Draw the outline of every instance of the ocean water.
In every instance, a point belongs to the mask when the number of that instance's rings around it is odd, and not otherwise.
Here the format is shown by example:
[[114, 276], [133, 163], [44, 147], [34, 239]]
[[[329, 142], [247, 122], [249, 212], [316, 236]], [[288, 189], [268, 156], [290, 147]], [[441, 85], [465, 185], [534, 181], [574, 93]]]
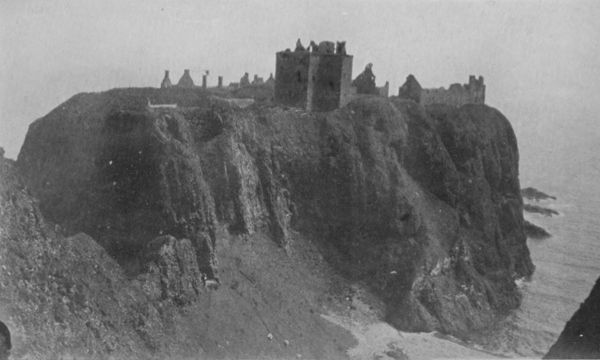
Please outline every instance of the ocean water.
[[550, 126], [544, 127], [534, 124], [512, 123], [519, 141], [520, 155], [520, 178], [522, 187], [532, 186], [557, 197], [557, 200], [540, 201], [539, 205], [557, 210], [562, 215], [550, 217], [525, 213], [525, 218], [550, 232], [552, 237], [541, 240], [528, 239], [528, 244], [536, 269], [531, 279], [518, 282], [523, 294], [522, 306], [513, 312], [494, 330], [487, 348], [501, 354], [513, 357], [542, 357], [558, 337], [565, 324], [588, 295], [600, 273], [600, 190], [600, 126], [590, 119], [556, 119], [545, 122]]

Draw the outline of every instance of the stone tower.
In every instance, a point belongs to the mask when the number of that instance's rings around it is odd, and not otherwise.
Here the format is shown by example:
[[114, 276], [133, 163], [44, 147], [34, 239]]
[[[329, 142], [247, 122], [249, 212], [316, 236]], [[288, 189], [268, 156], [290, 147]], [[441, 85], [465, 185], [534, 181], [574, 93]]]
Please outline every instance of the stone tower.
[[172, 87], [172, 83], [169, 77], [169, 70], [165, 70], [165, 74], [160, 87], [163, 88], [170, 88]]
[[346, 54], [345, 42], [338, 42], [336, 47], [333, 42], [323, 41], [318, 45], [312, 42], [308, 49], [304, 48], [298, 40], [295, 51], [288, 50], [281, 51], [276, 54], [275, 101], [282, 104], [304, 108], [310, 111], [330, 111], [346, 105], [350, 100], [352, 93], [352, 56]]
[[191, 79], [190, 71], [189, 69], [185, 69], [183, 74], [179, 80], [177, 84], [178, 87], [185, 88], [193, 88], [195, 85], [192, 78]]

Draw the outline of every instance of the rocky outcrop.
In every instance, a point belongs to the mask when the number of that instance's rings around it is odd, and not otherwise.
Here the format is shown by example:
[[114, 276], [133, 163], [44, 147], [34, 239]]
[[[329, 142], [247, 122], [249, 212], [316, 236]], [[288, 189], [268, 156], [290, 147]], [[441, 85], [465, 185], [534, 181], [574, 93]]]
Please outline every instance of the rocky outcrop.
[[[145, 284], [144, 296], [186, 307], [206, 301], [195, 275], [220, 278], [221, 286], [217, 292], [224, 303], [255, 294], [260, 278], [266, 279], [263, 291], [269, 291], [285, 305], [305, 308], [310, 300], [290, 299], [274, 286], [295, 286], [293, 294], [307, 293], [301, 270], [289, 273], [285, 262], [277, 262], [283, 269], [262, 267], [262, 263], [272, 264], [285, 254], [289, 262], [298, 261], [297, 246], [315, 246], [318, 252], [347, 282], [364, 284], [385, 302], [385, 317], [398, 328], [409, 330], [438, 330], [464, 337], [493, 323], [497, 316], [519, 305], [520, 297], [513, 280], [531, 274], [533, 268], [525, 241], [518, 175], [518, 148], [510, 123], [496, 110], [484, 105], [422, 107], [411, 101], [378, 97], [359, 97], [342, 109], [320, 114], [259, 104], [241, 108], [208, 97], [202, 92], [172, 92], [147, 89], [132, 89], [77, 95], [32, 125], [17, 162], [33, 194], [39, 198], [43, 214], [64, 227], [68, 236], [81, 231], [91, 235], [129, 274]], [[145, 109], [146, 98], [178, 103], [178, 109]], [[297, 315], [299, 328], [318, 321], [304, 315]], [[285, 314], [260, 312], [260, 319], [271, 316], [285, 323]], [[251, 259], [252, 277], [241, 267], [245, 258]], [[324, 344], [317, 350], [335, 357], [337, 353]], [[267, 319], [259, 327], [272, 328]], [[257, 299], [258, 310], [266, 300]], [[189, 280], [177, 280], [183, 273]], [[188, 257], [192, 247], [196, 257]]]
[[530, 200], [534, 200], [536, 201], [549, 199], [556, 200], [556, 196], [549, 195], [535, 188], [531, 187], [528, 187], [521, 190], [522, 197]]
[[551, 236], [551, 234], [549, 233], [543, 228], [528, 221], [524, 221], [524, 231], [527, 237], [535, 239], [543, 239], [547, 238]]
[[337, 359], [345, 358], [344, 349], [352, 345], [351, 336], [321, 318], [316, 310], [320, 301], [314, 288], [323, 288], [323, 280], [310, 275], [307, 269], [290, 260], [271, 240], [256, 237], [243, 240], [222, 236], [218, 252], [222, 271], [221, 286], [217, 291], [205, 286], [197, 260], [196, 251], [190, 240], [164, 235], [144, 244], [138, 259], [138, 276], [127, 276], [119, 265], [94, 239], [83, 233], [65, 236], [61, 226], [47, 222], [12, 161], [0, 158], [0, 318], [10, 329], [13, 348], [11, 359], [51, 359], [74, 358], [97, 359], [166, 359], [264, 358], [295, 359], [299, 357]]
[[147, 111], [140, 101], [121, 106], [111, 103], [111, 96], [99, 97], [95, 95], [80, 94], [69, 103], [76, 104], [77, 110], [67, 107], [58, 108], [43, 119], [32, 124], [18, 160], [24, 176], [40, 202], [43, 211], [51, 221], [61, 224], [69, 233], [84, 232], [90, 235], [104, 247], [109, 253], [129, 270], [136, 271], [137, 262], [132, 261], [150, 240], [162, 234], [170, 234], [180, 238], [188, 238], [197, 250], [201, 271], [213, 277], [212, 248], [214, 244], [214, 203], [203, 178], [198, 156], [193, 150], [194, 139], [190, 137], [189, 122], [177, 112], [167, 113]]
[[[0, 314], [11, 330], [13, 347], [12, 358], [56, 358], [61, 355], [69, 354], [77, 357], [94, 358], [114, 354], [121, 358], [144, 359], [153, 357], [152, 349], [160, 347], [178, 353], [177, 348], [186, 342], [177, 340], [177, 332], [172, 323], [183, 318], [178, 308], [168, 299], [153, 299], [145, 294], [144, 289], [148, 287], [149, 281], [130, 282], [116, 262], [90, 237], [82, 233], [65, 237], [60, 227], [49, 225], [16, 170], [12, 160], [0, 160], [0, 256], [2, 267], [0, 274]], [[202, 347], [187, 347], [188, 354], [202, 354]], [[184, 276], [176, 281], [184, 282]]]
[[567, 323], [564, 329], [557, 340], [544, 357], [546, 359], [595, 359], [600, 358], [600, 279], [598, 279], [591, 292], [588, 297]]
[[145, 268], [144, 274], [139, 277], [145, 285], [144, 288], [149, 296], [153, 299], [171, 299], [179, 305], [189, 304], [195, 300], [204, 287], [203, 277], [199, 270], [195, 254], [195, 250], [190, 241], [186, 239], [177, 239], [169, 235], [156, 238], [148, 244], [142, 258]]
[[559, 212], [555, 210], [548, 208], [542, 207], [537, 205], [529, 204], [524, 204], [524, 208], [523, 206], [524, 211], [532, 213], [537, 213], [546, 216], [550, 217], [555, 215], [559, 215]]

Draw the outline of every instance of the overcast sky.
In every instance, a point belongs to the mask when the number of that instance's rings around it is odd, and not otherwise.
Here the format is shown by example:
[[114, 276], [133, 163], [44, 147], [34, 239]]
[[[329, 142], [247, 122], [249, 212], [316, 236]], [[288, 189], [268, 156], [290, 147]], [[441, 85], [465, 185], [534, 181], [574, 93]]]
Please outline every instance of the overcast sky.
[[[354, 56], [354, 77], [371, 61], [379, 83], [390, 81], [392, 94], [411, 72], [425, 87], [447, 86], [455, 82], [466, 82], [469, 74], [484, 75], [487, 86], [487, 102], [507, 115], [519, 133], [530, 137], [547, 123], [560, 133], [562, 122], [597, 121], [600, 103], [600, 1], [371, 1], [280, 0], [266, 1], [183, 0], [179, 1], [143, 0], [126, 1], [118, 0], [0, 0], [0, 144], [11, 158], [16, 158], [29, 124], [78, 92], [133, 86], [158, 86], [166, 68], [171, 70], [171, 79], [176, 82], [183, 70], [188, 67], [197, 83], [201, 81], [201, 71], [211, 69], [210, 83], [216, 83], [216, 75], [223, 75], [226, 83], [237, 80], [245, 72], [266, 77], [274, 70], [275, 52], [293, 46], [299, 36], [306, 45], [311, 40], [347, 40], [347, 51]], [[600, 126], [593, 130], [597, 136]]]

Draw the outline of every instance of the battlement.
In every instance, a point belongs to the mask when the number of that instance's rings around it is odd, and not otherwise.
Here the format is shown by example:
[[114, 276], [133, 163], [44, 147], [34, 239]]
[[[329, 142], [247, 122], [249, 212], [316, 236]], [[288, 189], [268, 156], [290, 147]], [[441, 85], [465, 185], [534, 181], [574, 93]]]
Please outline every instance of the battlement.
[[445, 104], [453, 106], [461, 106], [467, 104], [485, 104], [485, 88], [484, 79], [481, 75], [477, 78], [473, 75], [469, 75], [469, 83], [461, 85], [460, 83], [451, 84], [448, 89], [443, 88], [431, 89], [423, 89], [414, 76], [412, 74], [407, 77], [406, 81], [399, 89], [399, 97], [412, 100], [423, 105], [436, 104]]
[[275, 98], [276, 102], [287, 105], [304, 108], [310, 111], [329, 111], [343, 106], [349, 102], [352, 94], [351, 84], [352, 80], [352, 56], [346, 53], [345, 42], [338, 42], [322, 41], [318, 45], [312, 41], [306, 49], [298, 38], [295, 51], [288, 49], [276, 53]]

